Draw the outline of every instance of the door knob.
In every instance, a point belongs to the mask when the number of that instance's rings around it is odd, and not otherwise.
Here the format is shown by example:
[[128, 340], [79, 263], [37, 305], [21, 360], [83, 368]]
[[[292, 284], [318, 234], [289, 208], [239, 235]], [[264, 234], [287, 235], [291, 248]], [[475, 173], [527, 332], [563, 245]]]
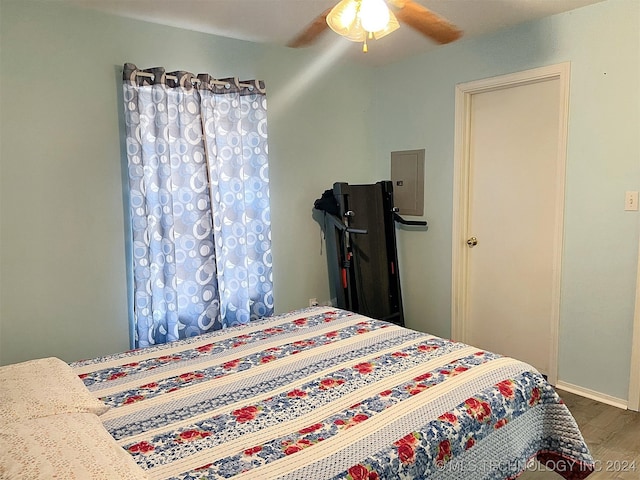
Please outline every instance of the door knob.
[[470, 237], [466, 242], [469, 247], [472, 248], [478, 244], [478, 241], [476, 237]]

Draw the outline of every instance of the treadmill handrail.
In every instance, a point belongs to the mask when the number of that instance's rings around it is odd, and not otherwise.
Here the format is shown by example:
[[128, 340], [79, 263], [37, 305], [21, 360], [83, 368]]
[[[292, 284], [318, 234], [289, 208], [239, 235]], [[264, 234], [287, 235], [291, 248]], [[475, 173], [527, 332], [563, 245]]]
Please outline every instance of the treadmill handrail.
[[330, 213], [323, 211], [325, 218], [328, 218], [334, 225], [337, 228], [341, 231], [346, 231], [347, 233], [360, 234], [368, 234], [368, 229], [361, 229], [348, 227], [336, 216]]
[[394, 211], [394, 221], [395, 221], [404, 225], [417, 226], [427, 226], [427, 222], [425, 221], [414, 221], [406, 220], [402, 217], [396, 213]]

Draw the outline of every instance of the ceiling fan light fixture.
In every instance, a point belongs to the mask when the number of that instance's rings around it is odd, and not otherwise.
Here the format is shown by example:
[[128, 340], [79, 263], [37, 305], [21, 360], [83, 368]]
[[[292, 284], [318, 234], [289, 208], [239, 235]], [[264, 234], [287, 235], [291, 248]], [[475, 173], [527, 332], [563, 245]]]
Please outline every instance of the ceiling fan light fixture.
[[384, 29], [389, 22], [390, 12], [384, 0], [361, 0], [359, 13], [360, 15], [362, 26], [367, 32], [376, 32]]
[[358, 13], [359, 9], [359, 2], [355, 0], [342, 0], [332, 8], [326, 18], [326, 22], [333, 31], [348, 38], [352, 31], [357, 29], [359, 22], [359, 17]]
[[384, 0], [342, 0], [326, 15], [326, 22], [333, 31], [349, 40], [356, 42], [365, 42], [369, 36], [379, 39], [399, 28], [399, 23], [395, 16], [389, 9]]
[[400, 26], [398, 21], [393, 12], [389, 11], [390, 16], [388, 22], [384, 28], [378, 31], [373, 32], [373, 36], [375, 39], [379, 39], [398, 29]]

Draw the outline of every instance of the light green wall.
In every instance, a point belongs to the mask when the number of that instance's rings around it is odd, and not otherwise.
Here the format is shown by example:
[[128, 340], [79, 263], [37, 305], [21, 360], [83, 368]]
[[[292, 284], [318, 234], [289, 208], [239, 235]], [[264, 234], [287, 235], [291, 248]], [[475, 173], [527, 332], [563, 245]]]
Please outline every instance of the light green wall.
[[398, 232], [406, 316], [411, 327], [447, 337], [450, 332], [451, 234], [453, 154], [454, 87], [458, 83], [571, 60], [571, 99], [563, 271], [560, 352], [560, 379], [617, 397], [626, 399], [638, 240], [638, 213], [622, 212], [623, 192], [640, 186], [638, 26], [640, 4], [634, 0], [613, 0], [476, 39], [466, 39], [393, 65], [377, 69], [336, 65], [313, 52], [263, 46], [46, 3], [0, 1], [0, 364], [53, 354], [69, 361], [128, 348], [125, 242], [119, 111], [119, 70], [126, 60], [142, 67], [154, 66], [265, 80], [268, 91], [275, 300], [279, 312], [306, 305], [308, 298], [328, 299], [325, 257], [320, 255], [320, 230], [310, 217], [313, 200], [336, 181], [365, 183], [389, 177], [389, 151], [426, 147], [425, 215], [430, 225], [428, 232]]
[[566, 201], [559, 353], [559, 377], [563, 381], [620, 398], [627, 399], [638, 247], [639, 213], [623, 211], [624, 191], [640, 189], [640, 3], [635, 0], [611, 0], [592, 6], [518, 26], [484, 38], [463, 40], [422, 55], [377, 70], [375, 76], [377, 161], [388, 167], [388, 151], [421, 148], [426, 148], [425, 215], [430, 225], [428, 232], [399, 232], [404, 303], [409, 326], [446, 337], [450, 335], [452, 198], [453, 192], [454, 95], [455, 84], [567, 61], [571, 62], [569, 139], [566, 179]]
[[[128, 349], [129, 343], [120, 124], [120, 69], [126, 61], [142, 67], [156, 66], [251, 79], [260, 77], [267, 85], [270, 123], [269, 132], [275, 302], [279, 312], [306, 306], [309, 298], [328, 299], [325, 257], [320, 256], [320, 230], [311, 217], [312, 202], [335, 181], [371, 182], [385, 174], [370, 168], [370, 131], [366, 126], [371, 100], [366, 69], [352, 67], [312, 66], [316, 58], [310, 52], [263, 46], [46, 3], [1, 1], [1, 56], [0, 239], [0, 363], [9, 363], [52, 354], [68, 361]], [[308, 71], [318, 71], [314, 76], [299, 76]]]

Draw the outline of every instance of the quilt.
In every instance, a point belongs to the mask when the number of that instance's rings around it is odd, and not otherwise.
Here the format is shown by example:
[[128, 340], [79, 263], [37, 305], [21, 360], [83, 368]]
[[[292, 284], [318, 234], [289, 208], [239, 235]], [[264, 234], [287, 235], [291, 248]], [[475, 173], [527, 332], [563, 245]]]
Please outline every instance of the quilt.
[[111, 408], [99, 417], [108, 431], [152, 479], [190, 480], [213, 479], [424, 479], [513, 479], [537, 461], [568, 479], [583, 479], [593, 471], [593, 460], [574, 419], [555, 391], [537, 371], [524, 362], [336, 308], [317, 306], [166, 344], [70, 364], [93, 395]]

